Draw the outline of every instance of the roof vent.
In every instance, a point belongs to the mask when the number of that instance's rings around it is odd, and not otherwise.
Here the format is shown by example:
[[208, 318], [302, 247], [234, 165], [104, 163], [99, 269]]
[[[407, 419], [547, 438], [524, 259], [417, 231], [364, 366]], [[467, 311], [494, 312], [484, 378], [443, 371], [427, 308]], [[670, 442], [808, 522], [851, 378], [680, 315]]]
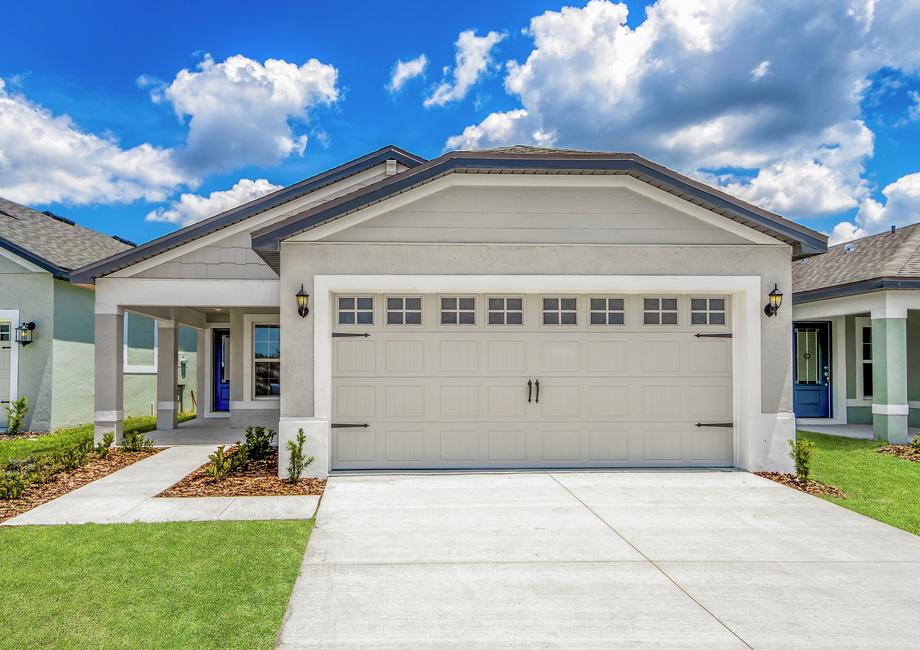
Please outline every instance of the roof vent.
[[897, 226], [893, 225], [891, 227], [891, 233], [895, 233], [896, 229], [896, 227]]
[[853, 243], [845, 243], [843, 249], [844, 254], [850, 253], [854, 251], [856, 249], [856, 245]]
[[128, 240], [117, 235], [111, 235], [111, 238], [117, 241], [135, 248], [137, 245], [135, 242]]
[[385, 162], [385, 173], [388, 177], [394, 175], [398, 173], [397, 161], [394, 159], [387, 159]]
[[74, 221], [69, 219], [46, 210], [42, 213], [56, 220], [66, 224], [72, 226], [76, 225]]

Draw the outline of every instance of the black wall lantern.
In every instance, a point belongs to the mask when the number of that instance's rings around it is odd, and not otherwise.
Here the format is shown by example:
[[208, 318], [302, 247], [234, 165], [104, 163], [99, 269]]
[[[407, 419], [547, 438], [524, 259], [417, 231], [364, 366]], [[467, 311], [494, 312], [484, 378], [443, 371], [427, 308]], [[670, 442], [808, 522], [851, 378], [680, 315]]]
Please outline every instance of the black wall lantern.
[[309, 313], [309, 294], [305, 292], [303, 284], [302, 284], [300, 290], [296, 294], [295, 293], [298, 307], [298, 313], [301, 318], [305, 318]]
[[764, 308], [764, 313], [769, 317], [773, 317], [778, 312], [783, 300], [783, 294], [778, 289], [778, 285], [775, 283], [774, 289], [769, 294], [769, 302]]
[[15, 341], [23, 346], [25, 346], [33, 342], [33, 332], [35, 328], [35, 322], [28, 322], [26, 323], [21, 323], [15, 330]]

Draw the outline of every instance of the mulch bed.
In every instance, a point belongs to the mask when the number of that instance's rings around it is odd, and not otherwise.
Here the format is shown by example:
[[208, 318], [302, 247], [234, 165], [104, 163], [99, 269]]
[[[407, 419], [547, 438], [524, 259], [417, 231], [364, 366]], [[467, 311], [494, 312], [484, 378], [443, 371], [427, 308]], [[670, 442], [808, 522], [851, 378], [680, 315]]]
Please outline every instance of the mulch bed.
[[11, 434], [4, 432], [0, 432], [0, 441], [24, 439], [36, 439], [41, 436], [49, 435], [49, 432], [23, 431], [22, 432]]
[[909, 445], [885, 445], [877, 449], [877, 452], [898, 457], [902, 459], [914, 462], [920, 462], [920, 449], [918, 449]]
[[297, 483], [293, 484], [279, 478], [277, 474], [278, 462], [277, 451], [273, 451], [269, 457], [263, 460], [250, 460], [244, 469], [233, 471], [219, 481], [213, 480], [207, 473], [208, 463], [202, 466], [157, 496], [161, 497], [254, 496], [315, 495], [322, 495], [326, 481], [321, 479], [303, 478]]
[[810, 479], [803, 481], [799, 481], [794, 474], [788, 474], [773, 472], [756, 472], [757, 475], [809, 494], [817, 496], [829, 496], [842, 499], [846, 499], [847, 495], [842, 491], [834, 487], [826, 485], [817, 481]]
[[127, 452], [113, 448], [104, 460], [91, 455], [86, 465], [76, 469], [64, 471], [54, 475], [48, 482], [41, 484], [34, 483], [28, 486], [19, 498], [10, 500], [0, 500], [0, 522], [4, 521], [52, 500], [96, 480], [162, 451], [162, 449], [155, 449], [137, 452]]

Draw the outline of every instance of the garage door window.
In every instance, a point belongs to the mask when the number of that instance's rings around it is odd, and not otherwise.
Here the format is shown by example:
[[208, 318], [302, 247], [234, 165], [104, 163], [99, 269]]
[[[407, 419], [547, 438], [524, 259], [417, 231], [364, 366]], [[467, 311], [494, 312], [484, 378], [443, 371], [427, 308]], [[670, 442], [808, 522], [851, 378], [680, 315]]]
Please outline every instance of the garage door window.
[[449, 297], [445, 296], [440, 298], [440, 322], [444, 325], [475, 325], [475, 297], [451, 296]]
[[488, 297], [488, 325], [523, 325], [523, 298], [519, 297]]
[[678, 302], [676, 298], [643, 298], [643, 325], [678, 325]]
[[625, 325], [625, 302], [623, 298], [603, 297], [592, 297], [590, 300], [590, 325]]
[[725, 298], [691, 298], [691, 325], [723, 325], [726, 323], [725, 312]]
[[275, 397], [280, 395], [280, 327], [276, 325], [262, 325], [256, 324], [254, 328], [254, 397]]
[[386, 297], [386, 303], [387, 307], [386, 312], [386, 321], [387, 325], [421, 325], [422, 319], [421, 297], [416, 296], [414, 297]]
[[543, 309], [543, 325], [577, 325], [577, 299], [573, 297], [545, 297], [542, 299]]
[[373, 297], [342, 296], [338, 298], [338, 325], [369, 325], [373, 324]]

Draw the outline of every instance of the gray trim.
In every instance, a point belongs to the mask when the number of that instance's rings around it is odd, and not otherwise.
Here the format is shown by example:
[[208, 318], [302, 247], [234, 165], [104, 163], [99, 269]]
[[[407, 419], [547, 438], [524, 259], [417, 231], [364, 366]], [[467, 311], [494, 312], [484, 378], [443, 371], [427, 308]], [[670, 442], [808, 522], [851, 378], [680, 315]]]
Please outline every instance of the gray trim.
[[4, 238], [0, 237], [0, 246], [29, 262], [47, 270], [56, 278], [64, 280], [69, 279], [69, 271], [15, 244]]
[[491, 154], [487, 152], [451, 152], [413, 169], [253, 232], [252, 236], [253, 248], [276, 272], [280, 242], [316, 226], [390, 197], [449, 173], [474, 173], [486, 171], [519, 171], [525, 173], [570, 172], [628, 174], [723, 215], [735, 219], [793, 245], [795, 258], [827, 252], [827, 236], [792, 222], [633, 154]]
[[392, 145], [388, 145], [378, 150], [247, 203], [146, 243], [83, 267], [71, 273], [71, 282], [90, 285], [97, 278], [114, 272], [222, 229], [280, 205], [383, 163], [387, 160], [395, 160], [406, 167], [413, 168], [425, 163], [424, 159]]
[[793, 304], [800, 304], [834, 298], [844, 297], [882, 290], [915, 290], [920, 289], [920, 278], [909, 279], [893, 278], [877, 278], [844, 285], [839, 285], [795, 293], [791, 296]]

